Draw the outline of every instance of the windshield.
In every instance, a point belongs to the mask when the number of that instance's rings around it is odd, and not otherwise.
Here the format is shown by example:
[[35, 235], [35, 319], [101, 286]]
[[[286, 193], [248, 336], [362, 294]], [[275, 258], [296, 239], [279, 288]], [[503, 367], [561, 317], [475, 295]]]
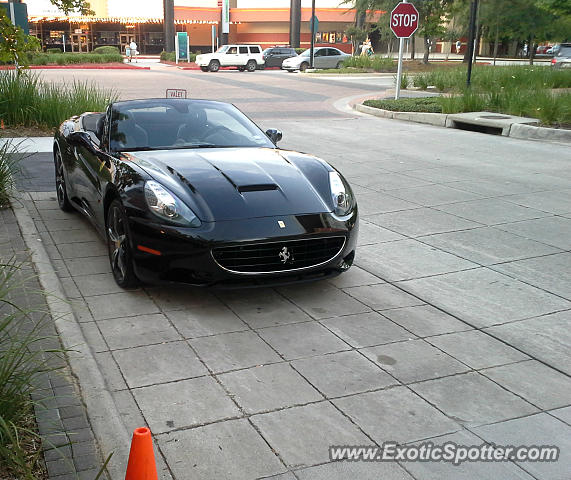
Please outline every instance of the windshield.
[[310, 49], [309, 49], [307, 50], [306, 50], [299, 55], [301, 56], [309, 56], [310, 54]]
[[120, 102], [113, 104], [111, 116], [110, 147], [112, 151], [162, 150], [167, 149], [249, 147], [276, 147], [258, 127], [233, 105], [217, 102], [202, 100], [157, 99]]
[[225, 45], [220, 47], [215, 51], [218, 53], [223, 53], [230, 47], [227, 45]]

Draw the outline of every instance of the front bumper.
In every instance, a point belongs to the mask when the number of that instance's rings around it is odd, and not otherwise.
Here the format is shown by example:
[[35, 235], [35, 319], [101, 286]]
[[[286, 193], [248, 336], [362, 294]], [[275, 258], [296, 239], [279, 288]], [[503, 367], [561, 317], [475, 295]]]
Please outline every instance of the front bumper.
[[[309, 215], [270, 217], [242, 220], [207, 223], [198, 228], [186, 228], [167, 226], [151, 222], [146, 218], [130, 217], [130, 228], [134, 268], [139, 279], [146, 283], [178, 282], [202, 286], [250, 286], [294, 283], [334, 276], [349, 268], [354, 259], [358, 230], [358, 214], [356, 209], [351, 215], [342, 219], [328, 213]], [[321, 239], [328, 237], [345, 237], [343, 247], [334, 257], [317, 265], [297, 268], [295, 262], [282, 271], [247, 273], [228, 270], [216, 261], [212, 253], [213, 249], [223, 247], [286, 242], [294, 240]], [[278, 222], [282, 222], [286, 226], [282, 229]]]

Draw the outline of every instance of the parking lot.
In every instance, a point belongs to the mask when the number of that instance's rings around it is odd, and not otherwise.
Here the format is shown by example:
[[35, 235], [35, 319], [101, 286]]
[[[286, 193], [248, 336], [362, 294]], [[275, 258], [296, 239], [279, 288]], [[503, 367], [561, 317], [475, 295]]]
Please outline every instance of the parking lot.
[[[391, 77], [315, 78], [282, 72], [220, 72], [216, 74], [162, 69], [101, 74], [96, 82], [116, 86], [123, 99], [164, 95], [163, 88], [186, 88], [202, 97], [234, 102], [264, 128], [279, 127], [285, 135], [281, 146], [314, 154], [328, 160], [350, 180], [357, 196], [361, 219], [356, 265], [348, 272], [330, 281], [271, 289], [204, 290], [181, 286], [146, 287], [124, 292], [113, 281], [104, 243], [81, 215], [60, 212], [51, 186], [53, 170], [49, 153], [39, 153], [26, 160], [25, 201], [127, 431], [146, 424], [154, 434], [161, 478], [380, 479], [455, 480], [568, 479], [571, 463], [571, 155], [568, 145], [527, 141], [357, 115], [347, 109], [348, 99], [380, 94], [390, 86]], [[450, 440], [463, 445], [556, 445], [561, 449], [559, 462], [467, 462], [459, 466], [439, 462], [329, 462], [330, 445], [380, 445], [391, 440], [404, 445], [429, 440], [438, 445]], [[54, 81], [61, 73], [51, 70], [43, 74]], [[77, 71], [77, 79], [99, 74]]]

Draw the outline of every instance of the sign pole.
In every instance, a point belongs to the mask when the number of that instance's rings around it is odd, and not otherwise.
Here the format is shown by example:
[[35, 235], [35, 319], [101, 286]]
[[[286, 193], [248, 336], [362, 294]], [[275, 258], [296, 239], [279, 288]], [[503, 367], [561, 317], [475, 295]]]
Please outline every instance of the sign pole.
[[176, 63], [178, 66], [179, 60], [179, 39], [177, 34], [175, 37], [175, 57]]
[[315, 29], [316, 25], [315, 24], [315, 0], [312, 0], [311, 26], [311, 32], [310, 55], [310, 68], [312, 68], [313, 70], [314, 64], [314, 56], [315, 34], [316, 34]]
[[468, 88], [471, 86], [472, 67], [474, 55], [476, 36], [476, 20], [478, 8], [478, 0], [473, 0], [471, 5], [470, 20], [469, 30], [468, 49], [468, 58], [467, 79], [466, 84]]
[[403, 53], [403, 48], [404, 38], [400, 36], [399, 41], [399, 52], [397, 72], [396, 86], [395, 95], [395, 100], [398, 100], [400, 96], [400, 90], [402, 73]]
[[[398, 61], [397, 74], [395, 94], [395, 100], [398, 100], [400, 96], [400, 89], [402, 72], [403, 50], [403, 37], [399, 37], [399, 52]], [[403, 0], [403, 3], [407, 3], [407, 0]]]

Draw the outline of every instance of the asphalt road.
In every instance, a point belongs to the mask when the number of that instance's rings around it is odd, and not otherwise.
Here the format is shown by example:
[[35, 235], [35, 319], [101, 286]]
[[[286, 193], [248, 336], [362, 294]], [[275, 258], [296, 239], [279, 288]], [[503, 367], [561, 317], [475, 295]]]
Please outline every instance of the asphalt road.
[[[571, 463], [571, 153], [567, 145], [527, 141], [357, 115], [343, 106], [348, 99], [380, 94], [390, 86], [391, 77], [330, 78], [273, 72], [207, 74], [162, 68], [148, 71], [83, 71], [63, 73], [117, 88], [123, 98], [163, 96], [165, 88], [188, 88], [192, 96], [233, 101], [264, 128], [278, 127], [285, 133], [281, 146], [316, 154], [338, 167], [354, 186], [362, 215], [356, 266], [336, 280], [303, 286], [223, 294], [180, 288], [145, 288], [127, 293], [113, 286], [103, 244], [79, 215], [59, 213], [45, 176], [51, 170], [49, 155], [29, 158], [26, 190], [48, 190], [30, 195], [29, 207], [128, 430], [146, 423], [154, 431], [162, 478], [191, 478], [368, 479], [510, 479], [568, 480]], [[439, 462], [329, 463], [329, 445], [378, 445], [393, 440], [402, 443], [453, 441], [460, 444], [557, 445], [561, 450], [559, 462], [468, 462], [459, 467]], [[45, 78], [57, 78], [63, 71], [46, 71]]]

